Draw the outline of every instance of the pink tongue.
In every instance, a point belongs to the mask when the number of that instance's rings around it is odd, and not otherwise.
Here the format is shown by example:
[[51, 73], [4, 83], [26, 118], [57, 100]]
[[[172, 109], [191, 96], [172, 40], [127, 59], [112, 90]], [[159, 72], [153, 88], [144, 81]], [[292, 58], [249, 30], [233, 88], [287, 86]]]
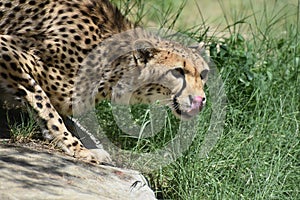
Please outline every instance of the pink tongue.
[[188, 112], [190, 116], [191, 115], [193, 116], [197, 114], [198, 114], [198, 111], [199, 113], [201, 107], [202, 107], [203, 102], [202, 101], [202, 97], [198, 96], [196, 96], [193, 100], [191, 108]]

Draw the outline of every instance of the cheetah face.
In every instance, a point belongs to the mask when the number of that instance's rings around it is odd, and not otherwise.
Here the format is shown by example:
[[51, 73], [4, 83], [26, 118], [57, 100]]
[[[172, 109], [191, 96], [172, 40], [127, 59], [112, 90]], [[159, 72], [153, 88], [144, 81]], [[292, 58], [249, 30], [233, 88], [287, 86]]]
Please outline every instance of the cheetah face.
[[209, 70], [208, 66], [202, 57], [194, 52], [186, 50], [188, 52], [181, 53], [163, 50], [162, 51], [156, 49], [154, 50], [142, 51], [143, 56], [140, 51], [139, 54], [135, 59], [141, 61], [140, 65], [145, 65], [141, 71], [139, 79], [142, 80], [149, 80], [153, 82], [139, 89], [135, 94], [136, 97], [140, 99], [140, 101], [148, 103], [154, 102], [158, 100], [163, 104], [169, 106], [177, 117], [184, 119], [190, 119], [200, 112], [206, 103], [206, 96], [204, 92], [204, 86], [206, 82]]
[[[113, 74], [114, 79], [109, 79], [112, 84], [111, 101], [116, 104], [121, 104], [125, 105], [141, 103], [146, 104], [153, 104], [153, 103], [170, 107], [174, 114], [181, 119], [189, 119], [200, 113], [206, 102], [206, 98], [204, 90], [204, 86], [206, 82], [209, 69], [208, 65], [198, 51], [187, 48], [180, 44], [172, 41], [165, 40], [160, 38], [146, 33], [141, 37], [131, 37], [128, 42], [128, 37], [112, 39], [107, 44], [103, 44], [103, 47], [113, 47], [114, 51], [109, 51], [113, 58], [107, 60], [114, 60], [110, 65], [114, 69]], [[116, 74], [122, 74], [117, 78]], [[127, 33], [125, 36], [131, 35]]]
[[[172, 101], [171, 108], [176, 116], [180, 117], [184, 119], [188, 119], [196, 115], [200, 111], [201, 111], [204, 106], [206, 102], [206, 97], [204, 91], [204, 85], [208, 70], [206, 69], [201, 72], [196, 71], [195, 69], [190, 71], [188, 67], [180, 66], [170, 70], [170, 72], [177, 80], [173, 82], [177, 82], [182, 87], [174, 88], [171, 94]], [[171, 77], [168, 79], [172, 79]]]

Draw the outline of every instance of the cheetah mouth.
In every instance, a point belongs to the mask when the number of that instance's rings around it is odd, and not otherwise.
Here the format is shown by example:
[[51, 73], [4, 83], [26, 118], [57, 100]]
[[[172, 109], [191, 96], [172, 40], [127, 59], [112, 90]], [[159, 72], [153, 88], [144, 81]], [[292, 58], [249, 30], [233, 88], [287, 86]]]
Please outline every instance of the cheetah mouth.
[[175, 97], [174, 96], [173, 101], [172, 109], [176, 116], [180, 117], [181, 118], [188, 120], [196, 116], [203, 108], [205, 104], [203, 102], [195, 104], [196, 103], [192, 103], [190, 108], [186, 110], [181, 109], [180, 103], [178, 101], [177, 97]]

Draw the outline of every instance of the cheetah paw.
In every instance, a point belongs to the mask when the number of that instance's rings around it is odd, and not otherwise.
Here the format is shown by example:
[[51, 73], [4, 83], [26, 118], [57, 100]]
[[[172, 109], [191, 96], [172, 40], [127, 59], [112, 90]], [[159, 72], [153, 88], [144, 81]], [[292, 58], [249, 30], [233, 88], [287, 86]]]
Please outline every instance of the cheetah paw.
[[81, 149], [78, 153], [74, 155], [74, 157], [80, 160], [82, 160], [86, 162], [98, 164], [111, 164], [112, 162], [111, 158], [110, 157], [109, 153], [102, 149]]

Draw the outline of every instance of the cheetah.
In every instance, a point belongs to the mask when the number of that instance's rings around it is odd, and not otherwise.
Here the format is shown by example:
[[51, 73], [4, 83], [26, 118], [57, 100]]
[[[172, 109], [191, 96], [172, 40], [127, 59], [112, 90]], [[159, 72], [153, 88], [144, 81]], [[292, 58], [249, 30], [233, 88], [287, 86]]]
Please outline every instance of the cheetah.
[[97, 155], [83, 145], [67, 128], [64, 121], [68, 116], [72, 116], [75, 111], [82, 112], [91, 104], [97, 103], [105, 99], [121, 104], [150, 103], [160, 100], [173, 111], [174, 115], [180, 118], [187, 119], [194, 117], [203, 107], [206, 102], [204, 88], [209, 70], [208, 65], [197, 50], [163, 39], [138, 27], [123, 16], [119, 10], [108, 0], [0, 0], [0, 91], [4, 91], [4, 96], [10, 96], [33, 109], [53, 140], [66, 154], [87, 162], [96, 163], [108, 162], [110, 158], [105, 151]]

